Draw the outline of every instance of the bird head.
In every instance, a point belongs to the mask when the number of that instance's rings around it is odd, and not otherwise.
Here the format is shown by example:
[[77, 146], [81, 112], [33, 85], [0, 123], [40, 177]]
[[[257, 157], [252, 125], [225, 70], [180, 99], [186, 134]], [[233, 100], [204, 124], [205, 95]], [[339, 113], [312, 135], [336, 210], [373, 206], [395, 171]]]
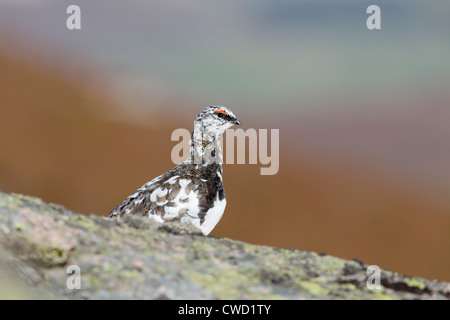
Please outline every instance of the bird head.
[[204, 109], [197, 117], [195, 121], [195, 127], [201, 127], [204, 136], [210, 136], [216, 139], [220, 137], [226, 130], [234, 125], [242, 125], [241, 121], [235, 116], [231, 110], [223, 106], [209, 106]]

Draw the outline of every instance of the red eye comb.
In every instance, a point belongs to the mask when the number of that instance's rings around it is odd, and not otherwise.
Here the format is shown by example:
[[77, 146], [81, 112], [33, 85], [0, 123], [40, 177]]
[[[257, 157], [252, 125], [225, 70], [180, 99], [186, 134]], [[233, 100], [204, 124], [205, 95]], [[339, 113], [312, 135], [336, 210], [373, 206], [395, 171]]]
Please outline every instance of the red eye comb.
[[218, 110], [214, 112], [217, 113], [221, 113], [225, 115], [228, 114], [224, 111], [222, 110]]

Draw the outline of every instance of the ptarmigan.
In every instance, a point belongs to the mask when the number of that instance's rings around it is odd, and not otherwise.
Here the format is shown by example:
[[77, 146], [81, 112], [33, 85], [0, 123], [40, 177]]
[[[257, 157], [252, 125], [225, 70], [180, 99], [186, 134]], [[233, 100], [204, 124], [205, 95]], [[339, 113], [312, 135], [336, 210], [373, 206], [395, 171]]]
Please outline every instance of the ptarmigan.
[[169, 221], [179, 221], [183, 223], [190, 223], [201, 230], [204, 235], [208, 235], [220, 220], [224, 212], [226, 204], [226, 199], [222, 181], [222, 152], [220, 142], [221, 135], [229, 128], [234, 125], [241, 125], [241, 121], [228, 108], [221, 106], [211, 106], [204, 109], [195, 119], [193, 131], [190, 142], [190, 154], [188, 158], [171, 170], [148, 182], [111, 211], [109, 218], [126, 214], [132, 214], [146, 216], [162, 223]]

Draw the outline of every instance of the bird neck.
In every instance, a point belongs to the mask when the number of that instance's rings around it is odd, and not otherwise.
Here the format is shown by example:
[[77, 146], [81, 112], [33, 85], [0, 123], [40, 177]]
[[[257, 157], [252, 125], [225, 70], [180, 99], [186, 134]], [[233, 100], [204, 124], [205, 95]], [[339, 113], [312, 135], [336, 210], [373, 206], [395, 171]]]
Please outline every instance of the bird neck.
[[207, 130], [199, 124], [196, 123], [194, 126], [194, 130], [191, 136], [190, 143], [190, 153], [189, 157], [184, 161], [195, 165], [206, 166], [210, 164], [219, 164], [221, 167], [223, 163], [223, 158], [221, 144], [221, 135], [218, 135]]

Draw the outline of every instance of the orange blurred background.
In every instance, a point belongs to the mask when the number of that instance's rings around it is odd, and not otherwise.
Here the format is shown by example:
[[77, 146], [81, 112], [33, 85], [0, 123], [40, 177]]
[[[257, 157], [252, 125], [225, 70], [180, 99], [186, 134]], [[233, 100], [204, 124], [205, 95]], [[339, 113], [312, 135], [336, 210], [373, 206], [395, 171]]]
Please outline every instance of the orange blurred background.
[[[447, 203], [405, 191], [370, 173], [362, 176], [362, 171], [370, 171], [371, 167], [354, 167], [342, 162], [328, 161], [318, 153], [306, 150], [293, 150], [289, 145], [298, 143], [301, 138], [289, 137], [281, 130], [280, 167], [278, 174], [264, 177], [259, 174], [260, 165], [225, 165], [224, 180], [228, 203], [224, 217], [211, 234], [215, 236], [242, 240], [257, 244], [316, 251], [350, 259], [358, 258], [369, 264], [373, 264], [402, 273], [450, 281], [450, 217]], [[11, 56], [0, 55], [0, 105], [1, 109], [0, 130], [2, 153], [0, 160], [0, 188], [6, 191], [35, 195], [46, 201], [60, 203], [77, 212], [105, 216], [117, 204], [147, 181], [173, 167], [170, 157], [171, 148], [177, 143], [170, 141], [171, 132], [176, 128], [191, 128], [194, 116], [190, 114], [177, 115], [159, 112], [138, 122], [120, 121], [105, 113], [112, 112], [108, 99], [100, 94], [95, 95], [60, 70]], [[264, 127], [265, 123], [245, 113], [241, 118], [244, 123], [253, 128]]]
[[199, 8], [180, 0], [143, 2], [135, 0], [116, 2], [78, 0], [82, 10], [82, 30], [69, 31], [65, 27], [67, 1], [39, 0], [18, 2], [10, 0], [0, 3], [0, 190], [33, 195], [81, 213], [105, 216], [138, 187], [173, 167], [170, 150], [178, 143], [170, 141], [173, 130], [180, 128], [191, 130], [195, 116], [207, 105], [222, 104], [230, 107], [243, 123], [243, 129], [280, 129], [279, 172], [271, 176], [260, 175], [261, 165], [224, 164], [224, 183], [228, 202], [224, 216], [211, 234], [257, 244], [313, 251], [361, 261], [408, 275], [450, 281], [450, 141], [448, 131], [450, 120], [450, 77], [449, 4], [432, 0], [425, 5], [419, 0], [379, 1], [382, 11], [382, 30], [370, 31], [365, 27], [366, 5], [350, 0], [336, 2], [260, 1], [243, 4], [239, 1], [210, 2], [198, 0]]

